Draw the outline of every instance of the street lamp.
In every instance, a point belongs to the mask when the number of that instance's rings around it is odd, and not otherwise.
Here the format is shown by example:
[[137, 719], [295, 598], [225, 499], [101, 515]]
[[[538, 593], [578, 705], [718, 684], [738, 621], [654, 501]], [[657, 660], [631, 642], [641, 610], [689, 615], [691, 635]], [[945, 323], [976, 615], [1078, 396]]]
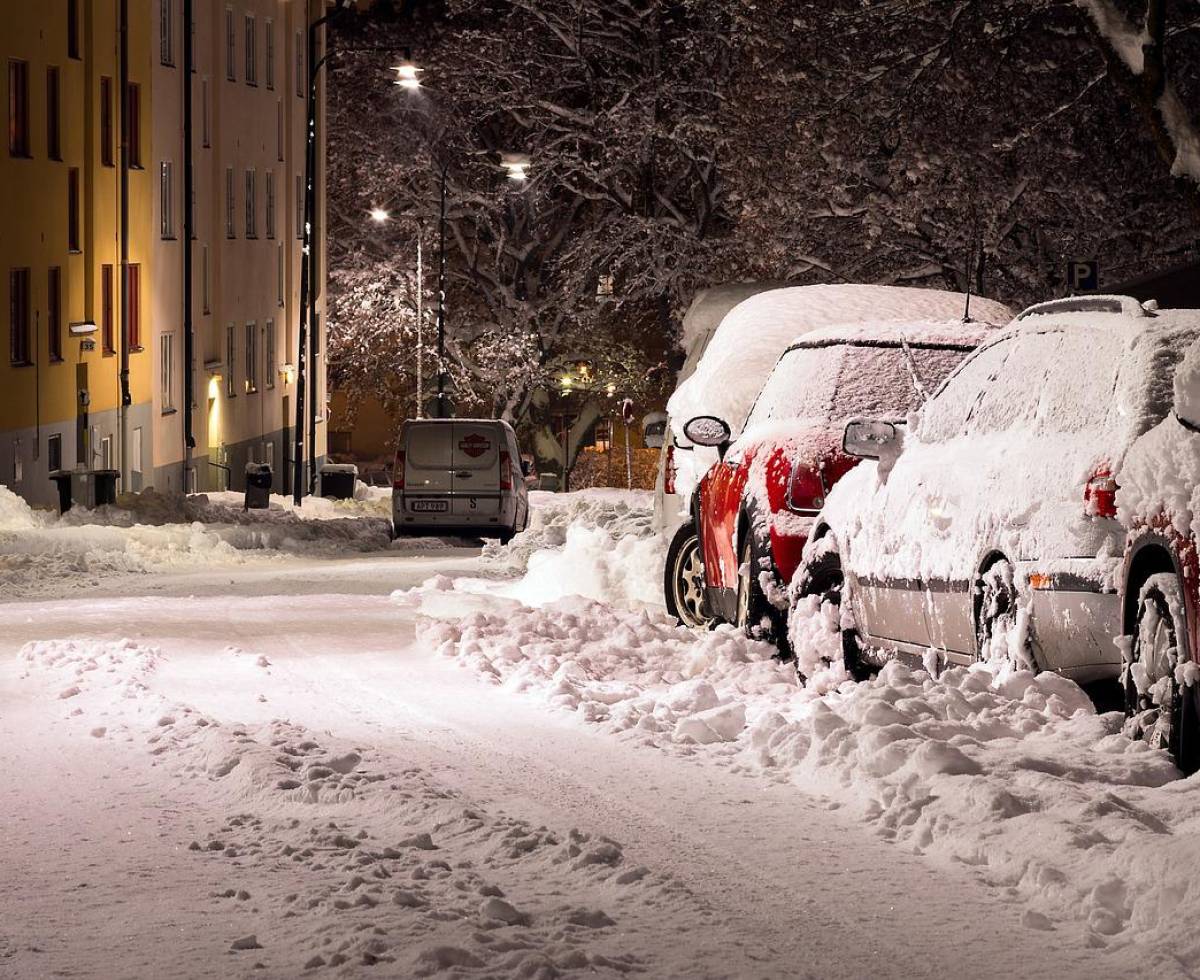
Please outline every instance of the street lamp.
[[369, 213], [371, 220], [378, 224], [386, 223], [390, 216], [388, 210], [376, 207], [370, 210]]
[[501, 157], [501, 167], [505, 170], [509, 180], [515, 183], [522, 183], [527, 180], [530, 163], [530, 158], [527, 154], [503, 153]]
[[409, 58], [399, 65], [393, 66], [391, 70], [397, 73], [397, 78], [393, 80], [394, 84], [411, 91], [421, 88], [420, 75], [424, 70], [414, 65]]

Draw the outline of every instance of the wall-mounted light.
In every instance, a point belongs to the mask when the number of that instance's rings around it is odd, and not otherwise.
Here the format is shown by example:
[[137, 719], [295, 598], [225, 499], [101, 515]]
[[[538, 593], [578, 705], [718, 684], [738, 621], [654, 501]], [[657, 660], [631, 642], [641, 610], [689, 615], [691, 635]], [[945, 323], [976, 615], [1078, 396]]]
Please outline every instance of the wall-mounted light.
[[294, 382], [296, 373], [294, 365], [289, 362], [281, 365], [279, 372], [282, 379], [285, 384], [291, 384]]
[[220, 391], [221, 374], [213, 374], [210, 378], [208, 384], [208, 398], [211, 402], [219, 397]]

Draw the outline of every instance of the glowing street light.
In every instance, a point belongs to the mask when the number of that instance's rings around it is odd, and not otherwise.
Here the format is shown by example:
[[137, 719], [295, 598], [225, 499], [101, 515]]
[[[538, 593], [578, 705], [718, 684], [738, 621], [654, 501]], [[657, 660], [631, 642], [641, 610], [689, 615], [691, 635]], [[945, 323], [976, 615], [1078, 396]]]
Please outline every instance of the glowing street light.
[[376, 223], [381, 224], [385, 222], [389, 219], [390, 215], [388, 211], [381, 208], [375, 207], [370, 210], [369, 215], [372, 221]]
[[420, 75], [423, 70], [414, 65], [411, 61], [406, 61], [390, 69], [398, 75], [393, 83], [408, 90], [415, 90], [421, 88]]
[[501, 157], [501, 166], [506, 172], [509, 179], [515, 183], [523, 183], [528, 177], [528, 170], [530, 166], [530, 157], [526, 154], [504, 153]]

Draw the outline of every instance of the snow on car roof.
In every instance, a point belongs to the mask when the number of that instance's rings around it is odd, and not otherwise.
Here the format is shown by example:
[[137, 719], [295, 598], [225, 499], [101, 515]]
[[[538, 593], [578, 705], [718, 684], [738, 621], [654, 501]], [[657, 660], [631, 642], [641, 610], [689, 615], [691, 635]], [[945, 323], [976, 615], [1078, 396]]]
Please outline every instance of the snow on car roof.
[[[882, 323], [889, 320], [934, 321], [961, 318], [966, 306], [966, 295], [942, 290], [876, 285], [840, 284], [786, 287], [762, 292], [739, 303], [722, 320], [692, 376], [674, 392], [667, 407], [678, 435], [684, 422], [698, 415], [715, 415], [726, 420], [736, 436], [742, 427], [750, 407], [777, 360], [798, 336], [818, 328], [857, 323]], [[1012, 311], [1000, 303], [978, 297], [971, 298], [972, 318], [994, 324], [1007, 324], [1012, 318]]]
[[898, 345], [903, 341], [913, 345], [953, 346], [970, 349], [999, 334], [1002, 328], [994, 324], [972, 321], [968, 323], [956, 320], [931, 320], [870, 322], [821, 328], [804, 334], [797, 338], [789, 348], [825, 346], [837, 344], [854, 344], [867, 346]]

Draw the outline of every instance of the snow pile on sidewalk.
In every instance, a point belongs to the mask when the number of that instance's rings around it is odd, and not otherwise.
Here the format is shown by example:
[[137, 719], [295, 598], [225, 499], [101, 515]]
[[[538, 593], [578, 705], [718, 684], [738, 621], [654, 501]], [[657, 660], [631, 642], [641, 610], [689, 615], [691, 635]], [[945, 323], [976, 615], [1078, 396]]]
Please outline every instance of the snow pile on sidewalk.
[[[938, 679], [893, 663], [868, 683], [842, 682], [824, 693], [798, 686], [793, 667], [771, 659], [771, 649], [725, 629], [698, 634], [673, 626], [667, 618], [570, 598], [538, 609], [512, 609], [455, 620], [422, 619], [418, 630], [425, 643], [491, 682], [536, 696], [553, 706], [661, 750], [697, 754], [776, 780], [787, 780], [848, 806], [890, 840], [978, 870], [988, 882], [1027, 897], [1026, 926], [1052, 930], [1057, 920], [1078, 920], [1094, 946], [1177, 937], [1179, 917], [1200, 902], [1194, 870], [1200, 854], [1200, 779], [1182, 781], [1165, 755], [1122, 737], [1119, 714], [1098, 715], [1077, 685], [1056, 675], [1010, 672], [984, 665], [948, 670]], [[1200, 966], [1199, 940], [1189, 942], [1188, 961]]]
[[[388, 976], [477, 975], [547, 978], [566, 976], [617, 978], [633, 972], [654, 975], [715, 975], [695, 968], [715, 954], [734, 964], [740, 954], [715, 948], [704, 910], [677, 880], [627, 861], [621, 843], [574, 829], [557, 830], [486, 811], [440, 782], [432, 773], [365, 745], [344, 743], [283, 720], [247, 725], [164, 699], [152, 686], [165, 655], [129, 641], [57, 640], [28, 643], [19, 653], [26, 698], [40, 694], [48, 708], [46, 726], [64, 728], [71, 750], [86, 755], [130, 747], [120, 767], [139, 773], [117, 797], [127, 806], [130, 784], [142, 793], [145, 807], [181, 815], [161, 825], [165, 857], [154, 856], [154, 887], [182, 894], [196, 918], [171, 923], [175, 933], [188, 935], [186, 956], [230, 957], [228, 970], [290, 977], [325, 967], [356, 971], [380, 965]], [[671, 923], [681, 949], [664, 951], [639, 933], [647, 923]], [[213, 667], [243, 668], [249, 655], [235, 647], [212, 653]], [[255, 663], [263, 689], [271, 692], [271, 664], [260, 657]], [[42, 966], [71, 950], [38, 950]], [[107, 883], [103, 879], [88, 893], [98, 902]]]
[[390, 503], [374, 490], [359, 500], [337, 501], [308, 497], [297, 510], [289, 498], [273, 497], [270, 510], [244, 511], [241, 494], [227, 493], [188, 496], [147, 491], [120, 497], [120, 505], [89, 509], [77, 507], [60, 516], [32, 511], [22, 499], [0, 486], [0, 584], [13, 596], [57, 595], [113, 575], [161, 573], [283, 559], [293, 555], [325, 557], [390, 549]]
[[647, 492], [598, 488], [563, 494], [536, 492], [530, 494], [530, 525], [507, 545], [489, 541], [483, 549], [483, 567], [493, 574], [521, 578], [498, 592], [531, 605], [538, 605], [573, 594], [627, 606], [661, 606], [664, 545], [653, 530], [653, 496]]

